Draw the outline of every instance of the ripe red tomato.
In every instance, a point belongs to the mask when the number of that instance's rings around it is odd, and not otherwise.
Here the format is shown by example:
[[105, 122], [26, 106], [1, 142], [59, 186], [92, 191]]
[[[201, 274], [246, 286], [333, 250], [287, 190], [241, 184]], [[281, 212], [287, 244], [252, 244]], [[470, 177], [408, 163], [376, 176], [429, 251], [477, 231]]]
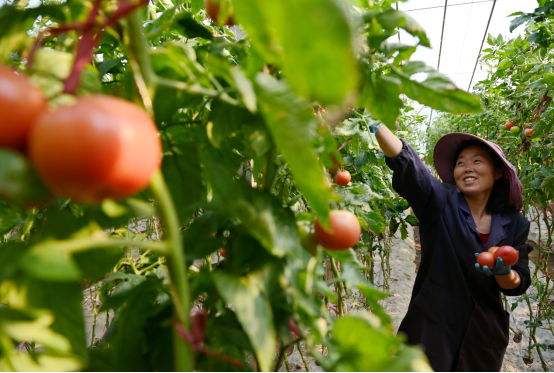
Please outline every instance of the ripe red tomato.
[[513, 247], [509, 246], [502, 246], [494, 253], [494, 257], [495, 261], [500, 257], [503, 259], [504, 263], [505, 266], [510, 267], [514, 265], [518, 262], [519, 256], [518, 252]]
[[[208, 17], [214, 21], [215, 22], [219, 24], [219, 16], [220, 8], [218, 4], [214, 4], [212, 1], [208, 0], [204, 0], [204, 3]], [[228, 15], [227, 19], [225, 21], [222, 25], [232, 26], [235, 25], [232, 15]]]
[[27, 76], [23, 75], [16, 75], [12, 69], [0, 65], [0, 147], [4, 147], [22, 151], [25, 150], [30, 126], [39, 114], [46, 109], [47, 103], [40, 89], [35, 86]]
[[505, 124], [505, 128], [506, 130], [510, 130], [514, 125], [514, 122], [509, 122]]
[[224, 248], [220, 248], [219, 251], [221, 257], [226, 258], [226, 249]]
[[478, 255], [477, 259], [477, 263], [483, 268], [484, 266], [488, 266], [489, 269], [493, 269], [495, 264], [495, 260], [494, 255], [488, 252], [483, 252]]
[[315, 226], [315, 235], [317, 242], [327, 249], [334, 251], [346, 250], [354, 246], [359, 241], [361, 233], [361, 227], [357, 217], [353, 213], [343, 210], [334, 210], [330, 212], [330, 232], [325, 231], [320, 222], [316, 219]]
[[525, 135], [528, 137], [532, 136], [533, 132], [534, 132], [533, 129], [530, 128], [525, 130]]
[[30, 158], [37, 171], [45, 183], [57, 194], [65, 196], [82, 203], [95, 203], [107, 198], [117, 199], [132, 195], [144, 189], [160, 166], [161, 152], [161, 144], [155, 125], [149, 116], [136, 105], [115, 97], [92, 95], [78, 99], [75, 104], [44, 112], [31, 128], [28, 145]]
[[346, 186], [351, 180], [351, 175], [348, 170], [347, 172], [346, 170], [344, 171], [340, 171], [335, 174], [334, 179], [337, 185], [342, 186]]
[[494, 246], [488, 249], [489, 254], [490, 253], [494, 255], [494, 254], [499, 247], [498, 246]]

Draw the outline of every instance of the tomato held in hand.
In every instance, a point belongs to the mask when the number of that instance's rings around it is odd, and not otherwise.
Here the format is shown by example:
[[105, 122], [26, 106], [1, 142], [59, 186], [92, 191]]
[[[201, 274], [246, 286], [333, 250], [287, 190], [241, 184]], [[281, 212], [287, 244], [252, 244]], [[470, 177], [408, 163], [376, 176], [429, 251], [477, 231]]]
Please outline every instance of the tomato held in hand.
[[514, 126], [514, 122], [509, 122], [505, 124], [505, 129], [508, 130], [512, 130], [510, 129]]
[[348, 170], [347, 172], [346, 170], [344, 171], [340, 171], [335, 174], [334, 179], [337, 185], [342, 186], [346, 186], [351, 180], [351, 175]]
[[489, 254], [490, 253], [494, 255], [494, 254], [499, 247], [498, 246], [494, 246], [488, 249]]
[[361, 227], [357, 217], [351, 212], [343, 210], [334, 210], [330, 212], [330, 232], [325, 231], [320, 223], [317, 219], [315, 225], [315, 235], [317, 242], [327, 249], [329, 250], [336, 251], [346, 250], [354, 246], [359, 241], [361, 233]]
[[509, 246], [501, 246], [494, 254], [494, 258], [495, 260], [500, 257], [502, 258], [506, 267], [510, 267], [514, 265], [518, 262], [519, 256], [518, 252], [513, 247]]
[[477, 262], [481, 267], [482, 268], [486, 265], [489, 269], [493, 269], [495, 264], [495, 260], [494, 255], [488, 252], [483, 252], [479, 254], [477, 258]]
[[10, 148], [21, 151], [25, 150], [29, 129], [31, 125], [40, 113], [46, 109], [47, 103], [40, 89], [35, 86], [28, 77], [21, 75], [16, 75], [12, 69], [4, 66], [0, 66], [0, 113], [2, 113], [0, 117], [0, 147]]
[[160, 166], [161, 152], [161, 144], [155, 125], [148, 115], [136, 105], [115, 97], [93, 95], [80, 98], [74, 105], [58, 108], [57, 110], [44, 112], [31, 128], [28, 145], [30, 158], [37, 171], [45, 183], [57, 194], [65, 196], [82, 203], [95, 203], [107, 198], [117, 199], [132, 195], [147, 187], [151, 179]]

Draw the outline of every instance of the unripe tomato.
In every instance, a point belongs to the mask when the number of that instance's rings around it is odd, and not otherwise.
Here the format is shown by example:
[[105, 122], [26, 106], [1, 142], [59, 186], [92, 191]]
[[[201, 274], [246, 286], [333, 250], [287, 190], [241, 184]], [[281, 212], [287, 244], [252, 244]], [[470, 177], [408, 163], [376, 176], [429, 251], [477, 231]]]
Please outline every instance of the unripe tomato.
[[519, 256], [518, 252], [513, 247], [509, 246], [502, 246], [494, 253], [494, 257], [495, 261], [500, 257], [502, 258], [506, 267], [510, 267], [514, 265], [518, 262]]
[[526, 129], [525, 132], [525, 136], [529, 137], [532, 136], [533, 132], [534, 132], [533, 129], [529, 128], [530, 129]]
[[514, 122], [507, 122], [504, 126], [506, 130], [512, 130], [510, 129], [514, 126]]
[[233, 26], [234, 24], [233, 17], [232, 19], [232, 14], [227, 16], [227, 19], [222, 23], [219, 22], [219, 18], [220, 6], [216, 4], [209, 0], [204, 0], [204, 4], [209, 18], [213, 20], [214, 22], [219, 24], [222, 25]]
[[315, 226], [315, 235], [317, 242], [327, 249], [334, 251], [346, 250], [354, 246], [359, 240], [361, 233], [361, 227], [357, 217], [351, 212], [343, 210], [334, 210], [330, 212], [330, 232], [325, 231], [320, 222], [316, 219]]
[[160, 166], [161, 152], [161, 144], [155, 125], [149, 116], [136, 105], [115, 97], [93, 95], [80, 98], [75, 104], [42, 113], [31, 129], [29, 139], [29, 154], [32, 162], [44, 182], [56, 193], [82, 203], [95, 203], [107, 198], [117, 199], [132, 195], [144, 189]]
[[30, 126], [39, 114], [46, 109], [47, 103], [40, 89], [35, 86], [27, 76], [23, 75], [16, 75], [12, 69], [0, 65], [0, 147], [4, 147], [22, 151], [25, 149]]
[[511, 133], [515, 135], [519, 134], [521, 130], [520, 129], [519, 127], [515, 126], [511, 128], [510, 131]]
[[499, 247], [498, 246], [494, 246], [488, 249], [489, 254], [490, 253], [494, 255], [494, 254]]
[[297, 229], [300, 236], [301, 243], [304, 249], [313, 255], [317, 255], [317, 247], [318, 243], [317, 243], [313, 229], [311, 227], [310, 222], [306, 221], [297, 221]]
[[477, 259], [477, 263], [482, 267], [486, 266], [490, 269], [493, 269], [495, 264], [495, 260], [494, 255], [488, 252], [483, 252], [478, 255]]
[[344, 171], [340, 171], [335, 174], [334, 179], [337, 185], [342, 186], [346, 186], [351, 180], [351, 175], [348, 170], [347, 172], [346, 170]]

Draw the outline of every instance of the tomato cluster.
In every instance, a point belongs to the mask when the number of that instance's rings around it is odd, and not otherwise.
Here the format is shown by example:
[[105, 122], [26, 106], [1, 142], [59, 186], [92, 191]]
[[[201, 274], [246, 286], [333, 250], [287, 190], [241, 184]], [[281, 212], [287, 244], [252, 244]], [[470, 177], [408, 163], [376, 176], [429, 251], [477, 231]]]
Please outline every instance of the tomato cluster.
[[74, 104], [53, 109], [47, 108], [47, 102], [38, 88], [25, 76], [5, 67], [0, 67], [0, 108], [4, 115], [0, 119], [0, 146], [26, 152], [42, 180], [55, 194], [67, 197], [82, 203], [95, 203], [107, 198], [118, 199], [134, 194], [145, 188], [159, 167], [161, 158], [161, 142], [157, 134], [156, 126], [148, 115], [136, 105], [115, 97], [94, 95], [78, 98]]
[[502, 258], [505, 266], [510, 267], [516, 264], [519, 258], [519, 254], [513, 247], [509, 246], [505, 246], [499, 247], [495, 246], [490, 248], [487, 252], [480, 253], [477, 257], [477, 263], [482, 267], [486, 266], [490, 269], [493, 269], [495, 265], [498, 258]]

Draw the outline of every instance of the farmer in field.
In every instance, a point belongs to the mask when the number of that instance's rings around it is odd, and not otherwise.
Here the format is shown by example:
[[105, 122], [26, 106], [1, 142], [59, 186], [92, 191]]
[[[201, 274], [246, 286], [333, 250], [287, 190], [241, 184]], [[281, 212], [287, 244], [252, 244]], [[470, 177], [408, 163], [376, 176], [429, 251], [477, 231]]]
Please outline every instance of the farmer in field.
[[[444, 184], [435, 179], [411, 147], [403, 140], [398, 139], [386, 126], [371, 126], [386, 157], [386, 162], [393, 171], [393, 188], [409, 201], [420, 223], [422, 254], [420, 267], [416, 278], [408, 311], [399, 328], [399, 332], [406, 334], [408, 344], [422, 344], [432, 367], [435, 371], [500, 371], [509, 338], [509, 315], [504, 309], [501, 294], [516, 296], [525, 293], [531, 282], [527, 255], [533, 248], [526, 243], [531, 223], [519, 211], [522, 206], [522, 185], [517, 177], [515, 167], [507, 161], [502, 151], [496, 144], [468, 134], [454, 133], [443, 136], [438, 142], [434, 151], [435, 167]], [[491, 270], [476, 264], [476, 254], [495, 246], [512, 245], [519, 253], [519, 260], [511, 267], [506, 267], [500, 257]]]

